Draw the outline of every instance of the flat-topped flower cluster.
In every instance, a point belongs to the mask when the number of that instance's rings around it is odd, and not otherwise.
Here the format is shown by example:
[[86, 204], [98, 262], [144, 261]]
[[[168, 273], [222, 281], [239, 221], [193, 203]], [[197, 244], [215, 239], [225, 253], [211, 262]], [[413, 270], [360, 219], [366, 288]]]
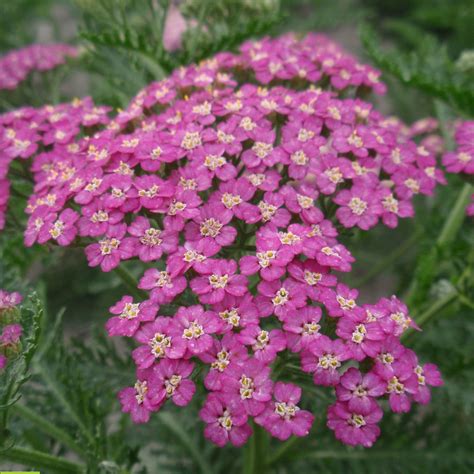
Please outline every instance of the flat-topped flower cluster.
[[341, 283], [336, 272], [350, 272], [354, 257], [338, 239], [341, 229], [357, 227], [366, 231], [380, 222], [394, 228], [400, 218], [413, 216], [412, 198], [418, 194], [430, 194], [444, 178], [435, 161], [439, 143], [427, 137], [422, 144], [413, 142], [413, 136], [429, 133], [436, 125], [429, 121], [408, 128], [395, 118], [387, 118], [356, 96], [365, 89], [385, 92], [377, 71], [358, 62], [322, 35], [310, 35], [300, 40], [290, 35], [243, 44], [240, 54], [221, 53], [203, 63], [176, 70], [170, 78], [150, 85], [135, 97], [128, 108], [111, 119], [108, 108], [96, 106], [88, 99], [41, 109], [26, 108], [1, 116], [0, 162], [4, 177], [11, 161], [28, 164], [34, 179], [34, 191], [25, 210], [30, 216], [25, 235], [25, 245], [53, 243], [63, 246], [83, 244], [89, 264], [108, 272], [129, 259], [141, 260], [144, 270], [137, 288], [148, 298], [140, 301], [126, 295], [112, 307], [107, 329], [110, 335], [133, 337], [138, 345], [132, 355], [137, 367], [137, 383], [119, 392], [122, 406], [136, 422], [145, 422], [168, 401], [182, 407], [189, 403], [195, 392], [196, 365], [207, 367], [204, 384], [209, 393], [199, 416], [206, 423], [205, 436], [218, 445], [243, 445], [251, 433], [250, 418], [280, 440], [309, 434], [314, 415], [300, 407], [301, 388], [285, 379], [283, 354], [300, 360], [302, 373], [310, 374], [316, 385], [335, 387], [336, 401], [328, 411], [328, 425], [343, 443], [370, 447], [379, 435], [378, 422], [383, 414], [377, 400], [387, 397], [394, 412], [407, 412], [413, 402], [428, 403], [430, 396], [429, 386], [443, 383], [435, 366], [420, 364], [415, 354], [400, 343], [400, 336], [414, 324], [405, 305], [394, 296], [369, 306], [357, 304], [358, 291]]
[[16, 89], [20, 83], [24, 81], [29, 74], [34, 71], [38, 71], [42, 72], [56, 68], [59, 65], [64, 64], [67, 57], [75, 57], [78, 53], [77, 48], [66, 44], [34, 44], [29, 46], [16, 50], [10, 52], [0, 58], [0, 90], [5, 89]]
[[[455, 139], [457, 147], [455, 151], [447, 152], [443, 157], [443, 164], [448, 172], [469, 176], [474, 176], [474, 121], [463, 121], [457, 125], [455, 133]], [[474, 193], [471, 197], [471, 202], [466, 209], [466, 213], [471, 216], [474, 216]]]
[[22, 296], [17, 292], [10, 292], [0, 289], [0, 326], [1, 330], [0, 337], [0, 370], [4, 369], [8, 362], [8, 359], [17, 354], [20, 346], [20, 340], [23, 330], [21, 325], [17, 321], [19, 318], [18, 304], [19, 306], [22, 300]]

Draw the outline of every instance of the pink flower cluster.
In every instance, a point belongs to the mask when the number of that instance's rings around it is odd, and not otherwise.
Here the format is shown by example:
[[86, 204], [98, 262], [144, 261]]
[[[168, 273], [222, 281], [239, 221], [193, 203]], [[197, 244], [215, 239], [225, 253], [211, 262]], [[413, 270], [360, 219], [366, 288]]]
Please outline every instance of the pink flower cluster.
[[4, 369], [7, 364], [9, 356], [17, 352], [17, 350], [22, 332], [22, 326], [17, 323], [13, 323], [18, 312], [17, 307], [22, 301], [21, 295], [17, 292], [10, 293], [4, 290], [0, 289], [0, 327], [2, 328], [0, 336], [0, 370]]
[[72, 46], [64, 44], [35, 44], [16, 50], [10, 52], [0, 58], [0, 90], [5, 89], [14, 89], [33, 71], [45, 71], [53, 69], [59, 65], [64, 63], [67, 56], [76, 56], [78, 53], [76, 48]]
[[[443, 164], [448, 172], [470, 176], [474, 176], [474, 121], [465, 121], [460, 123], [459, 123], [456, 129], [455, 136], [457, 147], [455, 151], [445, 153], [443, 157]], [[474, 216], [474, 193], [471, 197], [471, 202], [467, 207], [466, 211], [469, 216]]]
[[[384, 92], [378, 71], [359, 63], [322, 35], [310, 35], [301, 40], [288, 36], [243, 44], [240, 54], [222, 53], [204, 62], [175, 71], [170, 78], [150, 85], [134, 98], [127, 109], [110, 119], [106, 107], [95, 107], [89, 99], [38, 110], [27, 108], [1, 116], [0, 161], [5, 168], [16, 157], [22, 165], [30, 158], [35, 187], [25, 211], [30, 215], [24, 243], [83, 244], [89, 264], [108, 272], [130, 258], [147, 263], [137, 288], [149, 297], [141, 302], [126, 295], [112, 307], [107, 327], [109, 335], [132, 337], [138, 344], [132, 355], [137, 367], [137, 384], [120, 392], [122, 407], [137, 422], [145, 422], [168, 401], [182, 407], [189, 403], [195, 392], [196, 365], [206, 368], [204, 384], [209, 393], [199, 416], [206, 423], [205, 436], [218, 445], [243, 445], [251, 433], [250, 418], [280, 440], [309, 434], [314, 415], [301, 408], [301, 387], [274, 378], [284, 350], [318, 386], [335, 387], [337, 401], [328, 412], [328, 426], [347, 444], [371, 446], [379, 434], [381, 411], [377, 399], [387, 396], [394, 412], [408, 411], [412, 402], [427, 403], [430, 385], [441, 385], [441, 379], [434, 365], [420, 365], [414, 353], [401, 345], [399, 338], [413, 323], [404, 304], [394, 297], [369, 305], [357, 304], [358, 291], [340, 283], [335, 272], [349, 272], [354, 258], [337, 237], [341, 228], [357, 226], [365, 231], [380, 222], [394, 228], [400, 218], [413, 216], [412, 198], [417, 194], [430, 194], [443, 177], [436, 165], [436, 146], [418, 145], [410, 138], [431, 129], [428, 123], [410, 130], [397, 119], [385, 117], [356, 96], [363, 88]], [[339, 98], [339, 90], [353, 98]]]

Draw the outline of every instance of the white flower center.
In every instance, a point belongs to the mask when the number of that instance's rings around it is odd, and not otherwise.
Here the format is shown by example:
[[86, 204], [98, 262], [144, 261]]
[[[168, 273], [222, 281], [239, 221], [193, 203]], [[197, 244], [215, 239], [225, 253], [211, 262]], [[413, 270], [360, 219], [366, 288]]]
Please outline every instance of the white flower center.
[[188, 327], [183, 330], [183, 335], [182, 337], [186, 339], [197, 339], [203, 335], [204, 335], [204, 331], [202, 325], [201, 325], [195, 321], [194, 321], [190, 323]]
[[200, 225], [200, 232], [202, 236], [214, 238], [218, 236], [223, 226], [223, 224], [217, 220], [213, 218], [211, 218], [204, 220]]
[[294, 404], [290, 402], [289, 403], [283, 402], [275, 402], [275, 413], [286, 420], [291, 420], [296, 414], [300, 409], [299, 407]]

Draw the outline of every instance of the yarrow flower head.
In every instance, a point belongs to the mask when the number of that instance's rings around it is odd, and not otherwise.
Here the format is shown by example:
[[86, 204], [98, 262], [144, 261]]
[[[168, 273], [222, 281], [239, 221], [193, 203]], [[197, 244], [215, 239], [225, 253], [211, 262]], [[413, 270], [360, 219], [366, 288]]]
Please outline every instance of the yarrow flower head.
[[173, 404], [183, 408], [203, 386], [195, 381], [201, 374], [208, 394], [200, 413], [206, 438], [219, 446], [244, 444], [252, 433], [251, 419], [279, 440], [309, 435], [314, 419], [307, 396], [298, 385], [284, 382], [288, 364], [319, 386], [335, 388], [336, 402], [328, 411], [328, 426], [344, 444], [371, 446], [379, 435], [380, 399], [387, 398], [393, 412], [407, 411], [414, 402], [427, 403], [430, 387], [442, 384], [435, 365], [421, 363], [398, 340], [404, 332], [416, 326], [403, 302], [394, 297], [369, 305], [359, 305], [357, 290], [341, 284], [339, 272], [350, 272], [355, 259], [338, 236], [345, 228], [370, 229], [379, 223], [395, 228], [400, 219], [413, 216], [412, 199], [417, 194], [431, 194], [444, 177], [436, 166], [437, 147], [417, 145], [411, 138], [433, 126], [419, 123], [412, 131], [398, 120], [386, 118], [369, 103], [357, 98], [361, 91], [385, 92], [379, 71], [362, 64], [324, 36], [311, 34], [301, 40], [290, 34], [279, 38], [245, 42], [237, 54], [225, 53], [173, 72], [170, 77], [142, 89], [126, 108], [113, 116], [109, 108], [95, 105], [89, 98], [37, 109], [26, 108], [0, 115], [0, 228], [8, 205], [10, 162], [30, 160], [35, 188], [27, 203], [28, 222], [24, 244], [83, 245], [89, 265], [108, 272], [133, 262], [132, 271], [141, 266], [136, 296], [124, 296], [110, 308], [112, 316], [105, 326], [110, 336], [130, 337], [137, 344], [132, 354], [136, 367], [136, 382], [118, 393], [122, 408], [136, 423], [148, 422], [152, 414]]

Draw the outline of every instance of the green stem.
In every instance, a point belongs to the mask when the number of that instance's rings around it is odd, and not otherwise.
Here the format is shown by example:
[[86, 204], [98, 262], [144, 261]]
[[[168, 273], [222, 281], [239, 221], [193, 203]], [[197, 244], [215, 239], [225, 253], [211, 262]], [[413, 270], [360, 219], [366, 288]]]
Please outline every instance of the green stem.
[[267, 462], [266, 456], [268, 451], [268, 436], [263, 428], [253, 423], [253, 433], [249, 440], [245, 450], [244, 457], [243, 474], [263, 474], [266, 472]]
[[85, 456], [84, 452], [77, 444], [72, 437], [61, 429], [51, 423], [46, 419], [21, 403], [15, 405], [12, 409], [18, 415], [27, 420], [44, 433], [50, 436], [81, 456]]
[[134, 296], [140, 299], [146, 298], [147, 294], [143, 291], [138, 288], [138, 282], [133, 276], [124, 266], [119, 266], [114, 269], [114, 271], [120, 278], [124, 284], [130, 291]]
[[13, 447], [0, 453], [0, 459], [23, 465], [37, 469], [42, 469], [46, 472], [52, 472], [70, 474], [84, 473], [85, 469], [82, 465], [65, 459], [38, 451], [19, 447]]
[[470, 197], [474, 189], [472, 185], [468, 183], [466, 183], [459, 194], [445, 223], [438, 237], [437, 242], [437, 246], [444, 246], [448, 244], [453, 240], [463, 223], [465, 216], [465, 211], [466, 207], [470, 201]]

